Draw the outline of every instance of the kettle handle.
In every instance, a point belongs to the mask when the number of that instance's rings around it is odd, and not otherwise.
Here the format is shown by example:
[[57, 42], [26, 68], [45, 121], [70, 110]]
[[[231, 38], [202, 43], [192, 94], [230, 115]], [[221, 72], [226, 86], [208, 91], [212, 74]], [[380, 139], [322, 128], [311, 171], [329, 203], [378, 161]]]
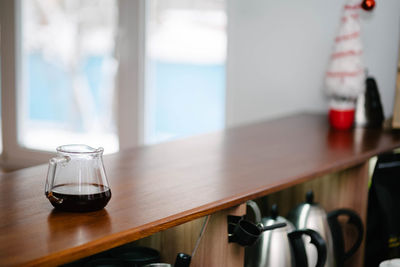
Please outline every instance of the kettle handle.
[[[355, 253], [360, 246], [362, 242], [364, 230], [362, 221], [358, 214], [353, 211], [349, 209], [339, 209], [328, 213], [328, 221], [329, 225], [332, 235], [334, 246], [335, 255], [337, 259], [338, 266], [343, 266], [345, 260], [346, 260], [355, 254]], [[342, 229], [338, 219], [340, 215], [344, 215], [349, 216], [348, 223], [353, 225], [357, 228], [358, 235], [357, 239], [353, 246], [346, 252], [344, 250], [344, 243]]]
[[249, 201], [246, 201], [246, 205], [250, 207], [251, 208], [253, 212], [255, 217], [254, 220], [255, 218], [255, 223], [260, 223], [262, 218], [261, 217], [261, 213], [260, 209], [258, 205], [255, 201], [251, 200], [247, 200]]
[[310, 236], [311, 240], [310, 242], [316, 247], [318, 253], [318, 257], [316, 267], [324, 267], [327, 257], [327, 250], [326, 243], [322, 237], [315, 231], [311, 229], [299, 229], [301, 230], [296, 230], [288, 234], [289, 239], [293, 249], [295, 258], [296, 266], [308, 266], [307, 255], [305, 250], [304, 243], [302, 238], [302, 234]]

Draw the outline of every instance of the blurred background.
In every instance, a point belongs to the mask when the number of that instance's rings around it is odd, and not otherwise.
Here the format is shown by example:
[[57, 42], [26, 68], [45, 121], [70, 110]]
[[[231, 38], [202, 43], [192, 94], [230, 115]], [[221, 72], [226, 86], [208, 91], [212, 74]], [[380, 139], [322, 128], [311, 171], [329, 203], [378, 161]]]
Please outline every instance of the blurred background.
[[[326, 112], [328, 108], [324, 88], [324, 78], [345, 1], [311, 0], [306, 2], [261, 0], [242, 1], [238, 0], [88, 0], [5, 0], [0, 3], [2, 120], [1, 165], [8, 168], [21, 167], [45, 162], [59, 144], [84, 143], [95, 147], [103, 146], [108, 154], [134, 146], [153, 144], [179, 138], [220, 130], [225, 128], [303, 111]], [[372, 12], [361, 11], [362, 37], [364, 48], [364, 61], [369, 73], [377, 79], [386, 117], [390, 117], [393, 111], [399, 50], [400, 22], [400, 2], [396, 0], [379, 1]]]
[[[57, 145], [65, 143], [101, 143], [109, 154], [119, 149], [116, 121], [116, 88], [115, 78], [118, 68], [118, 45], [118, 41], [122, 41], [118, 27], [118, 0], [67, 1], [39, 0], [21, 0], [22, 46], [22, 76], [23, 84], [20, 97], [22, 104], [20, 143], [24, 146], [41, 150], [53, 151]], [[223, 128], [224, 120], [225, 58], [226, 54], [226, 15], [223, 1], [161, 1], [153, 0], [148, 2], [146, 24], [146, 90], [147, 101], [146, 112], [147, 131], [144, 138], [146, 143], [155, 143], [174, 138]]]

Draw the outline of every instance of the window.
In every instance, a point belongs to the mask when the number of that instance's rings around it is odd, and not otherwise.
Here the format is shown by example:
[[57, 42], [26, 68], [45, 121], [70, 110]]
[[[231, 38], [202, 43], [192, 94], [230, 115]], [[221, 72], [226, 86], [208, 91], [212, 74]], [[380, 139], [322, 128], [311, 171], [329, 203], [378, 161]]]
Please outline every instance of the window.
[[223, 0], [191, 1], [167, 0], [136, 1], [126, 0], [5, 0], [0, 2], [1, 50], [1, 67], [3, 150], [1, 157], [1, 165], [13, 168], [46, 162], [57, 146], [70, 143], [83, 143], [94, 146], [104, 146], [106, 154], [143, 143], [153, 143], [222, 128], [224, 124], [226, 21], [225, 4]]
[[[92, 0], [88, 1], [70, 0], [5, 0], [0, 2], [0, 11], [1, 85], [2, 91], [1, 106], [3, 115], [2, 124], [3, 151], [0, 157], [1, 166], [10, 169], [18, 168], [46, 162], [57, 146], [70, 143], [85, 143], [96, 147], [103, 146], [106, 154], [117, 151], [122, 147], [136, 145], [138, 140], [134, 133], [139, 129], [134, 119], [138, 116], [136, 109], [138, 99], [130, 97], [128, 91], [138, 92], [137, 76], [138, 64], [136, 59], [139, 52], [137, 39], [126, 36], [138, 36], [140, 21], [139, 15], [144, 1], [116, 0]], [[123, 74], [129, 73], [129, 79], [124, 79]], [[120, 100], [130, 99], [129, 103]], [[129, 16], [125, 10], [130, 10]], [[129, 124], [129, 128], [124, 127]]]
[[146, 98], [145, 115], [145, 143], [154, 143], [174, 138], [216, 130], [224, 127], [225, 75], [226, 40], [226, 14], [224, 1], [213, 0], [203, 1], [150, 0], [148, 7], [146, 46], [146, 81], [145, 94]]
[[117, 16], [117, 0], [74, 1], [66, 0], [21, 0], [21, 6], [20, 67], [20, 78], [22, 83], [18, 89], [18, 109], [20, 113], [18, 119], [18, 141], [20, 145], [32, 149], [53, 151], [58, 145], [68, 143], [84, 143], [96, 146], [103, 144], [105, 151], [114, 152], [118, 150], [118, 141], [113, 111], [114, 107], [116, 60], [114, 56]]

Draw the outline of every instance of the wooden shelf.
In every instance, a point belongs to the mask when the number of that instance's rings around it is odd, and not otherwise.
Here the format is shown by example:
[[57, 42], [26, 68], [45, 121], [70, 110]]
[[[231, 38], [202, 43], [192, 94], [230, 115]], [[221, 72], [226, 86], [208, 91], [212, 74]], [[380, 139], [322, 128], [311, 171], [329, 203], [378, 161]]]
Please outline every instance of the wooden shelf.
[[360, 165], [373, 156], [400, 146], [400, 132], [386, 132], [382, 130], [357, 129], [343, 132], [330, 129], [325, 115], [302, 114], [249, 125], [227, 130], [152, 146], [141, 147], [105, 157], [105, 165], [113, 196], [104, 210], [90, 213], [66, 213], [54, 211], [44, 195], [44, 187], [47, 165], [40, 166], [0, 175], [0, 266], [18, 265], [25, 266], [42, 264], [53, 265], [61, 264], [121, 245], [215, 212], [239, 205], [247, 200], [264, 196], [309, 181], [314, 177]]

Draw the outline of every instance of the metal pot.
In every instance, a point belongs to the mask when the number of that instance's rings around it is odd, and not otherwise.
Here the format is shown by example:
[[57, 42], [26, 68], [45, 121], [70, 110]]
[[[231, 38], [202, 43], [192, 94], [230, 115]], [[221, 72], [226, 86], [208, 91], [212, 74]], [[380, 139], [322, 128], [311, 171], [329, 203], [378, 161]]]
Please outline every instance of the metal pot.
[[326, 257], [326, 246], [324, 241], [318, 233], [310, 229], [295, 230], [295, 227], [287, 220], [284, 217], [278, 216], [277, 206], [273, 205], [271, 212], [273, 216], [262, 218], [261, 223], [264, 227], [279, 224], [285, 222], [286, 226], [266, 232], [264, 232], [253, 246], [246, 249], [245, 267], [278, 267], [307, 266], [308, 264], [307, 258], [303, 241], [303, 236], [308, 236], [311, 238], [311, 242], [316, 248], [318, 252], [318, 259], [315, 266], [321, 267], [324, 266]]
[[[290, 212], [288, 218], [293, 224], [296, 229], [312, 229], [318, 232], [326, 242], [327, 250], [327, 259], [325, 267], [340, 267], [344, 266], [344, 261], [352, 256], [357, 250], [361, 244], [363, 236], [363, 225], [361, 219], [354, 211], [347, 209], [340, 209], [327, 213], [321, 206], [314, 202], [314, 196], [312, 190], [306, 193], [306, 202], [299, 205]], [[342, 228], [338, 220], [340, 215], [344, 215], [349, 218], [347, 223], [355, 226], [358, 233], [357, 239], [351, 249], [346, 252], [344, 249], [344, 244]], [[306, 245], [307, 256], [311, 259], [316, 259], [315, 251], [310, 246]]]

